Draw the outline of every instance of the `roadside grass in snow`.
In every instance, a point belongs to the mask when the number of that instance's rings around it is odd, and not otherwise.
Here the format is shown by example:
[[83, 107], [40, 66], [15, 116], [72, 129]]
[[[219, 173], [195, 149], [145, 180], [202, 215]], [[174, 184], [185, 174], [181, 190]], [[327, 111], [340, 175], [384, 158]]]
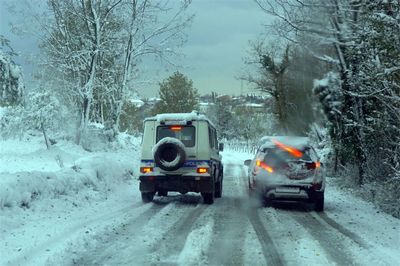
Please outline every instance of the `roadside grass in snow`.
[[381, 180], [371, 181], [367, 183], [362, 185], [361, 187], [356, 184], [349, 176], [353, 174], [350, 167], [345, 169], [345, 170], [340, 172], [335, 178], [331, 178], [335, 186], [342, 190], [347, 190], [347, 192], [357, 196], [368, 202], [371, 202], [375, 206], [381, 210], [393, 216], [393, 217], [400, 218], [400, 199], [399, 195], [400, 187], [400, 179]]

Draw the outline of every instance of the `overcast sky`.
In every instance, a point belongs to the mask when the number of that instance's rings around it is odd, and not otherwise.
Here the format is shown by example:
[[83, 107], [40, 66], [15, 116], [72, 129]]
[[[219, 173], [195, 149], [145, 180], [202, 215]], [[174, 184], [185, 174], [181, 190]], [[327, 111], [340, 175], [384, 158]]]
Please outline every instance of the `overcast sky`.
[[[239, 75], [244, 66], [243, 60], [249, 47], [249, 40], [255, 40], [264, 30], [262, 25], [268, 23], [268, 18], [252, 0], [193, 0], [188, 12], [196, 15], [192, 24], [187, 30], [188, 40], [183, 48], [184, 58], [177, 63], [185, 67], [179, 70], [193, 80], [195, 86], [201, 94], [213, 91], [230, 94], [241, 94], [241, 82], [235, 78]], [[11, 33], [9, 24], [13, 19], [5, 7], [5, 2], [10, 0], [0, 0], [0, 33], [10, 39], [13, 47], [25, 57], [37, 51], [36, 42], [30, 37], [20, 37]], [[160, 81], [173, 73], [175, 69], [161, 69], [150, 64], [145, 67], [145, 78], [156, 81]], [[144, 96], [157, 96], [158, 86], [155, 81], [152, 85], [148, 85], [139, 92]], [[26, 79], [30, 80], [32, 66], [28, 64], [26, 60], [20, 59], [18, 61], [24, 68]], [[243, 92], [247, 92], [247, 85], [243, 83]]]

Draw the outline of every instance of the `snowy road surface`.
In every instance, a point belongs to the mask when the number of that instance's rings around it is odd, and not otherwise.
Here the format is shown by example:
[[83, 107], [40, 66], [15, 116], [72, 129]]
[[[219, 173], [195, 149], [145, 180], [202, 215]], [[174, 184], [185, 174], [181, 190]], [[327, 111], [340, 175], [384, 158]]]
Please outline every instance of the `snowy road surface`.
[[400, 225], [399, 220], [378, 211], [370, 205], [342, 191], [328, 187], [326, 193], [326, 212], [317, 214], [305, 204], [279, 204], [271, 208], [263, 208], [259, 206], [248, 197], [243, 161], [246, 157], [230, 152], [224, 152], [224, 184], [223, 197], [211, 205], [204, 205], [199, 194], [191, 193], [186, 195], [172, 194], [167, 197], [155, 197], [154, 202], [145, 205], [141, 202], [136, 179], [129, 186], [121, 185], [116, 193], [111, 194], [105, 199], [89, 203], [71, 204], [60, 199], [38, 205], [35, 211], [29, 209], [13, 212], [20, 218], [14, 226], [12, 218], [5, 219], [6, 211], [2, 213], [2, 221], [9, 224], [2, 224], [0, 265], [400, 265]]

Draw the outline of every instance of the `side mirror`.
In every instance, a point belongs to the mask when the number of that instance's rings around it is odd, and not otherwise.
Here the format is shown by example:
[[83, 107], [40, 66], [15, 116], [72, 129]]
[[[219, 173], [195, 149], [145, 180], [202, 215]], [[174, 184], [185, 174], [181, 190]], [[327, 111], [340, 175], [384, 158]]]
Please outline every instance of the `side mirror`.
[[224, 149], [224, 143], [219, 143], [219, 148], [218, 146], [219, 151], [223, 151]]
[[244, 161], [244, 165], [249, 166], [250, 166], [252, 160], [249, 159]]

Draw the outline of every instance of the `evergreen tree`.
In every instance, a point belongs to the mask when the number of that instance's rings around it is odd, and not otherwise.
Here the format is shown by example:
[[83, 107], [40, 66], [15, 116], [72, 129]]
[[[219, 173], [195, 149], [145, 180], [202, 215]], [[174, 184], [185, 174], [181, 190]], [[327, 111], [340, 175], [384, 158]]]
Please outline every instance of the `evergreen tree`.
[[190, 112], [198, 109], [198, 101], [199, 97], [198, 92], [193, 86], [193, 82], [183, 74], [177, 71], [172, 75], [160, 83], [159, 95], [161, 100], [155, 107], [155, 113], [183, 113]]
[[10, 106], [17, 105], [22, 103], [23, 93], [25, 88], [24, 85], [21, 67], [15, 64], [11, 57], [16, 55], [10, 45], [8, 40], [2, 35], [0, 35], [0, 106]]

